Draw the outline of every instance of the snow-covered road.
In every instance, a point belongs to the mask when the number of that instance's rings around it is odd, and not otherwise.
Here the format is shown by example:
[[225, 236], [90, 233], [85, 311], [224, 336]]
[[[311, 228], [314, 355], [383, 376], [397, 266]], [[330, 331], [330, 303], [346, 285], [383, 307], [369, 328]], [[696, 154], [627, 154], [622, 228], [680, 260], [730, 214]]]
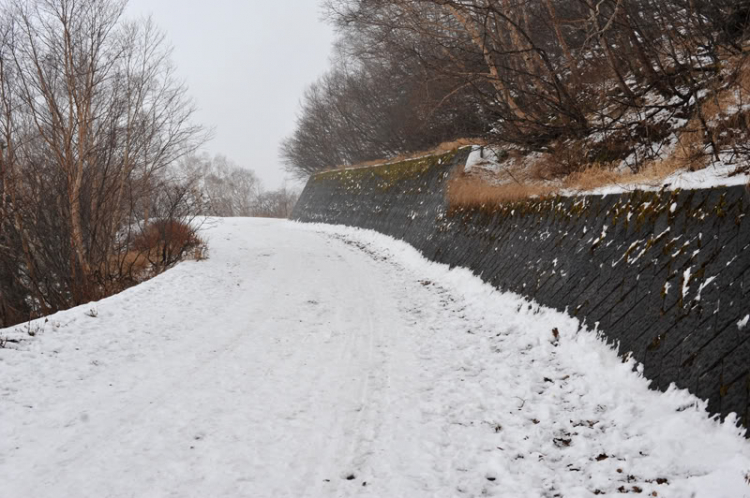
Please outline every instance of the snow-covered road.
[[87, 497], [450, 497], [454, 496], [581, 497], [629, 492], [645, 496], [727, 498], [750, 497], [750, 445], [732, 425], [708, 420], [699, 401], [682, 391], [656, 393], [591, 332], [581, 330], [574, 319], [495, 291], [464, 270], [454, 270], [422, 260], [412, 248], [372, 232], [262, 220], [219, 220], [205, 232], [212, 250], [208, 261], [185, 263], [159, 277], [105, 301], [65, 312], [30, 326], [35, 338], [18, 329], [0, 331], [0, 336], [28, 337], [17, 349], [0, 349], [0, 498]]

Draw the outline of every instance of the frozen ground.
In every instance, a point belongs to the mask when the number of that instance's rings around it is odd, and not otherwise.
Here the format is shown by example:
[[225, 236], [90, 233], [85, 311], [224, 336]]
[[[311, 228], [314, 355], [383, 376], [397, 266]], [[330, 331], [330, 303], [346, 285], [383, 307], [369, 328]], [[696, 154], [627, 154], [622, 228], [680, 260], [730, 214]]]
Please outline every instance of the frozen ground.
[[0, 351], [0, 492], [1, 498], [88, 497], [451, 497], [455, 496], [576, 497], [637, 493], [641, 496], [728, 498], [750, 497], [750, 445], [729, 422], [723, 425], [706, 417], [698, 400], [679, 390], [658, 394], [589, 331], [579, 331], [577, 321], [493, 290], [468, 273], [425, 262], [409, 247], [368, 231], [257, 220], [222, 220], [207, 232], [212, 251], [209, 261], [185, 263], [155, 279], [108, 300], [55, 315], [46, 323], [31, 324], [32, 338], [23, 330], [0, 330], [0, 335], [26, 339], [22, 344]]

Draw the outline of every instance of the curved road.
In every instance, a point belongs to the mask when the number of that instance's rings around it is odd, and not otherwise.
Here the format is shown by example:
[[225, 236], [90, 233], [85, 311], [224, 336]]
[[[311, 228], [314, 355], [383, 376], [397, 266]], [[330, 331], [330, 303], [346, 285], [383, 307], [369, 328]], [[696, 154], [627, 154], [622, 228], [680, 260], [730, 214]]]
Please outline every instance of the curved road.
[[562, 497], [594, 496], [598, 493], [641, 492], [646, 496], [750, 496], [743, 472], [750, 471], [750, 447], [733, 427], [706, 420], [697, 400], [683, 392], [655, 393], [591, 332], [579, 331], [577, 321], [491, 289], [469, 274], [425, 262], [406, 246], [368, 232], [259, 220], [216, 220], [204, 231], [212, 249], [208, 261], [185, 263], [159, 277], [105, 301], [64, 312], [29, 327], [37, 334], [30, 339], [23, 329], [0, 331], [0, 335], [27, 337], [18, 348], [0, 350], [0, 496], [4, 498], [43, 497], [449, 497], [453, 496]]

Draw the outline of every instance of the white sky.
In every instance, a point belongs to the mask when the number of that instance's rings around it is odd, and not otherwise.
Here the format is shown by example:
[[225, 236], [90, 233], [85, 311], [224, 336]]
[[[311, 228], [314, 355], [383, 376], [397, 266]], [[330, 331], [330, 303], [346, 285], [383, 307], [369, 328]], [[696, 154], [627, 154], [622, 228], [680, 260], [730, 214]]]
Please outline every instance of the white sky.
[[187, 83], [199, 109], [195, 121], [215, 129], [215, 137], [205, 148], [210, 154], [221, 153], [243, 166], [252, 169], [260, 176], [266, 188], [273, 189], [279, 187], [286, 176], [278, 156], [278, 149], [281, 139], [293, 131], [299, 103], [305, 88], [327, 69], [333, 38], [332, 29], [322, 21], [319, 0], [129, 0], [128, 17], [151, 15], [158, 26], [165, 31], [174, 49], [173, 58], [179, 74]]

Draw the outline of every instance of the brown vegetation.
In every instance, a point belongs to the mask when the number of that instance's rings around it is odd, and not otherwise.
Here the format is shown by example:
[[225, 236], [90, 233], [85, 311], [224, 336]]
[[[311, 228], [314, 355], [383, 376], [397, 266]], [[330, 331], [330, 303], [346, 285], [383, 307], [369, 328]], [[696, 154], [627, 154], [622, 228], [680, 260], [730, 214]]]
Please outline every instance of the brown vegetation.
[[[687, 122], [679, 128], [673, 128], [663, 140], [672, 143], [659, 149], [657, 153], [643, 159], [635, 169], [622, 169], [622, 144], [629, 151], [633, 145], [623, 138], [594, 143], [588, 137], [552, 142], [548, 153], [522, 154], [518, 148], [509, 148], [508, 158], [500, 163], [500, 170], [494, 174], [485, 171], [468, 174], [460, 172], [452, 178], [449, 190], [449, 198], [452, 206], [475, 206], [512, 201], [527, 197], [542, 197], [565, 192], [588, 192], [605, 187], [616, 186], [626, 189], [642, 186], [660, 188], [669, 176], [681, 171], [697, 171], [726, 160], [733, 161], [736, 174], [750, 172], [750, 157], [747, 153], [747, 145], [750, 141], [750, 62], [743, 56], [725, 54], [724, 66], [732, 67], [731, 77], [715, 82], [715, 87], [696, 103]], [[724, 154], [721, 159], [717, 159], [720, 153]]]
[[[661, 188], [668, 177], [680, 171], [697, 171], [705, 168], [711, 160], [703, 128], [695, 118], [676, 134], [674, 148], [658, 157], [645, 161], [636, 172], [614, 168], [616, 163], [594, 163], [589, 161], [581, 143], [571, 143], [562, 154], [558, 148], [554, 153], [519, 156], [518, 151], [513, 151], [505, 161], [501, 162], [499, 171], [493, 172], [482, 170], [466, 173], [462, 170], [457, 171], [449, 182], [447, 194], [451, 206], [476, 207], [515, 201], [531, 197], [545, 197], [565, 192], [585, 193], [606, 187], [616, 186], [626, 189], [641, 187]], [[719, 126], [712, 131], [718, 135], [726, 132], [728, 128]], [[739, 163], [737, 171], [748, 171]]]
[[203, 241], [199, 238], [194, 228], [188, 224], [177, 220], [157, 220], [149, 223], [134, 239], [133, 246], [136, 251], [145, 256], [148, 264], [157, 270], [168, 268], [196, 249], [204, 245]]
[[198, 236], [196, 227], [180, 220], [159, 220], [151, 222], [135, 235], [131, 246], [123, 248], [121, 253], [112, 255], [107, 263], [100, 266], [99, 275], [118, 275], [116, 279], [103, 279], [100, 298], [120, 292], [129, 287], [144, 281], [170, 268], [179, 262], [188, 259], [199, 261], [206, 258], [207, 250], [205, 242]]
[[750, 157], [747, 112], [733, 112], [738, 100], [747, 104], [748, 66], [750, 59], [750, 3], [744, 0], [555, 0], [510, 2], [505, 0], [327, 0], [330, 18], [341, 37], [333, 70], [306, 94], [297, 130], [282, 146], [282, 155], [289, 169], [302, 177], [337, 164], [363, 166], [406, 158], [460, 136], [480, 136], [493, 146], [527, 155], [534, 152], [534, 168], [543, 181], [560, 182], [560, 178], [574, 173], [587, 177], [599, 177], [623, 163], [636, 175], [647, 169], [668, 169], [684, 164], [692, 170], [730, 156], [746, 162]]
[[546, 197], [553, 192], [553, 188], [541, 184], [521, 183], [510, 182], [502, 184], [493, 184], [477, 176], [469, 176], [461, 174], [457, 174], [449, 181], [447, 189], [448, 202], [451, 207], [483, 207], [521, 200], [533, 197]]
[[629, 170], [617, 171], [606, 165], [594, 163], [566, 174], [549, 177], [549, 172], [564, 169], [550, 154], [536, 155], [532, 158], [494, 173], [483, 172], [467, 174], [458, 170], [451, 179], [448, 186], [448, 198], [451, 206], [476, 207], [515, 201], [533, 197], [545, 197], [565, 192], [574, 192], [583, 193], [610, 186], [633, 188], [637, 186], [660, 187], [667, 177], [678, 171], [702, 169], [705, 165], [706, 155], [700, 156], [703, 162], [699, 165], [693, 157], [678, 146], [672, 154], [662, 159], [647, 161], [636, 174]]

